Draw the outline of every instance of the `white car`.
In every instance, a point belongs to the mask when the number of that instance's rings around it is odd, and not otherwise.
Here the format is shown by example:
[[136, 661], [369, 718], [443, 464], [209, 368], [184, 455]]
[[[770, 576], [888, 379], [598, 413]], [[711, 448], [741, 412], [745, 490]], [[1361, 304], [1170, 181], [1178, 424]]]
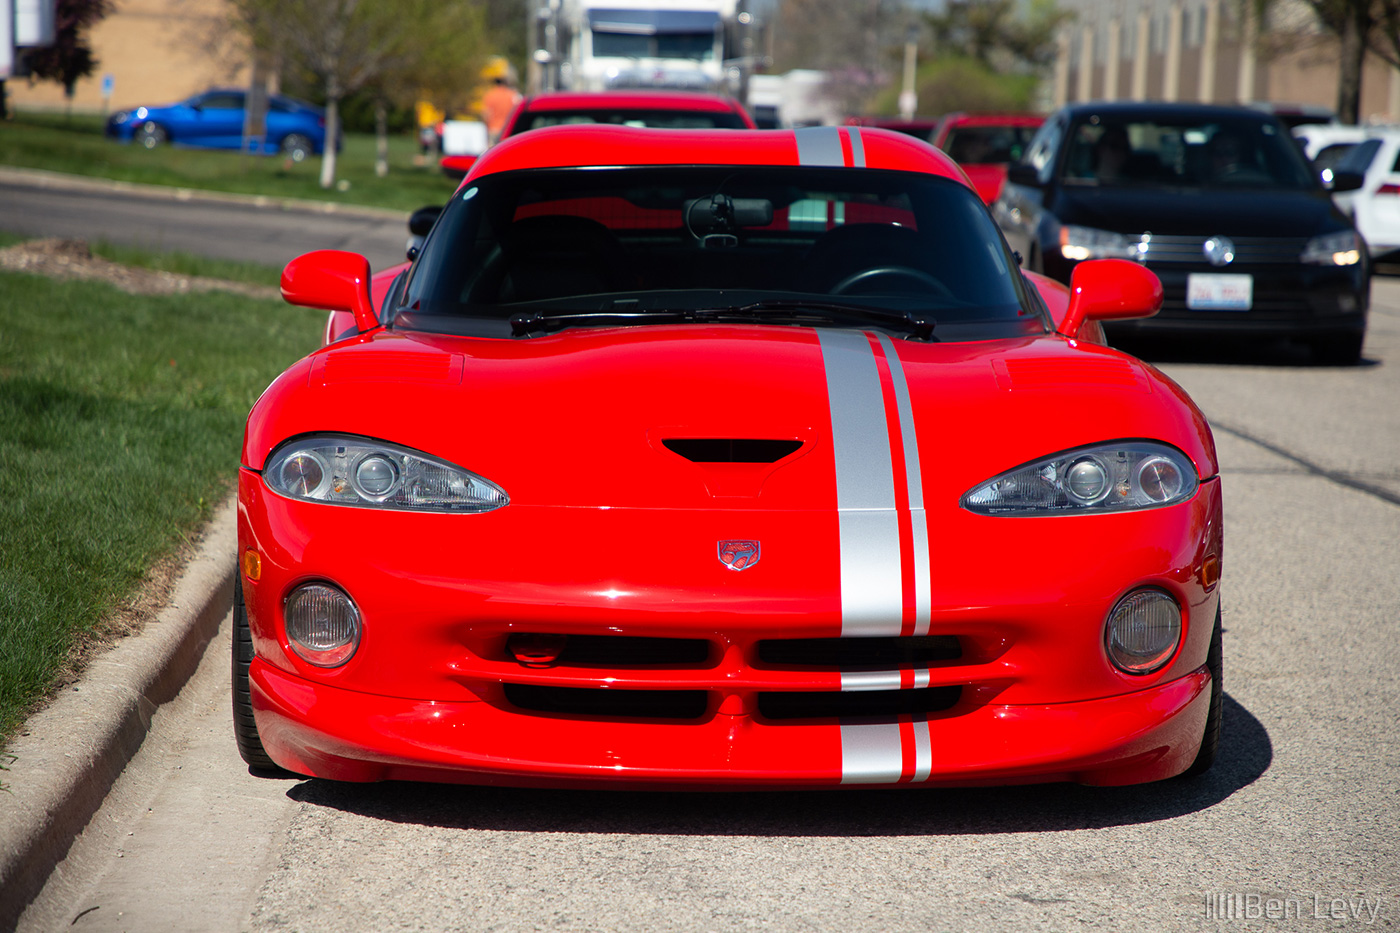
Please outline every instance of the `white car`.
[[1361, 179], [1360, 187], [1355, 190], [1334, 190], [1334, 200], [1340, 209], [1352, 216], [1374, 259], [1383, 260], [1390, 254], [1400, 252], [1400, 128], [1367, 128], [1367, 138], [1355, 144], [1332, 168], [1334, 185], [1339, 189], [1345, 186], [1339, 183], [1343, 173], [1353, 173]]
[[1293, 128], [1292, 134], [1300, 143], [1307, 157], [1320, 172], [1324, 183], [1331, 183], [1331, 171], [1345, 154], [1353, 147], [1368, 138], [1373, 129], [1369, 127], [1337, 124], [1305, 124]]

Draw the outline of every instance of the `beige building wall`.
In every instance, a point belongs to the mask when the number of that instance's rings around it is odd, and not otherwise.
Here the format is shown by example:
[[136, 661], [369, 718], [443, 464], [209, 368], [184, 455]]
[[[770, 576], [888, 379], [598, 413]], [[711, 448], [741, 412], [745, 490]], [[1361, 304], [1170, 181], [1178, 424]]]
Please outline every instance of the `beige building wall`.
[[[1266, 37], [1254, 56], [1250, 55], [1249, 25], [1240, 19], [1241, 6], [1226, 0], [1061, 0], [1061, 5], [1076, 15], [1069, 27], [1076, 35], [1090, 33], [1098, 22], [1115, 20], [1138, 24], [1134, 42], [1122, 42], [1119, 72], [1134, 75], [1127, 94], [1115, 93], [1103, 85], [1104, 62], [1081, 63], [1067, 45], [1072, 60], [1057, 64], [1064, 78], [1058, 85], [1065, 95], [1058, 103], [1113, 98], [1130, 99], [1132, 86], [1143, 87], [1145, 99], [1233, 103], [1260, 100], [1335, 108], [1338, 83], [1337, 40], [1322, 33]], [[1360, 111], [1362, 120], [1400, 123], [1400, 73], [1378, 57], [1370, 54], [1364, 71]]]
[[[74, 111], [99, 112], [132, 106], [173, 103], [214, 85], [245, 84], [250, 74], [234, 42], [218, 40], [225, 15], [224, 0], [116, 0], [115, 10], [93, 28], [89, 39], [98, 62], [93, 74], [77, 83], [72, 104]], [[10, 104], [19, 109], [62, 109], [68, 105], [61, 85], [51, 81], [31, 82], [19, 77], [6, 83]], [[114, 77], [111, 101], [103, 102], [102, 79], [107, 73]]]

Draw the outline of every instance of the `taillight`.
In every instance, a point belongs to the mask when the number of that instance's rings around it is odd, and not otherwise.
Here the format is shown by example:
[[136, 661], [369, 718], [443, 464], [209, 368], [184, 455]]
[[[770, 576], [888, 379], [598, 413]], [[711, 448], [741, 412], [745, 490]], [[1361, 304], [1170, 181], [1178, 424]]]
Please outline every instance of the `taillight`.
[[1400, 195], [1400, 185], [1390, 183], [1383, 185], [1376, 191], [1376, 195]]

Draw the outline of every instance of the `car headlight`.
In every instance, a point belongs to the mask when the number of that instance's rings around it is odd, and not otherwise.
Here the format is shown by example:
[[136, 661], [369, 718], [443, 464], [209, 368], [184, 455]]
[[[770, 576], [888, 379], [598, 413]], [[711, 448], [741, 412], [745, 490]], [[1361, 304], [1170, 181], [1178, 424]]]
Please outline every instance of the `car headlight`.
[[1061, 254], [1067, 259], [1075, 261], [1104, 258], [1139, 259], [1141, 238], [1093, 228], [1073, 225], [1065, 225], [1060, 228], [1059, 241]]
[[1023, 465], [977, 486], [962, 496], [961, 507], [982, 515], [1037, 515], [1117, 512], [1156, 508], [1182, 502], [1194, 496], [1199, 482], [1190, 459], [1174, 448], [1150, 441], [1124, 441], [1074, 449]]
[[120, 111], [110, 116], [108, 122], [113, 125], [120, 125], [126, 123], [131, 117], [131, 113], [128, 111]]
[[1354, 265], [1360, 262], [1364, 246], [1359, 235], [1354, 230], [1345, 230], [1312, 238], [1307, 244], [1300, 256], [1302, 263], [1333, 266], [1345, 266]]
[[263, 470], [264, 480], [275, 492], [294, 499], [338, 505], [412, 511], [485, 513], [508, 504], [507, 493], [490, 481], [454, 465], [408, 448], [362, 437], [334, 435], [319, 435], [300, 438], [283, 444], [273, 451]]

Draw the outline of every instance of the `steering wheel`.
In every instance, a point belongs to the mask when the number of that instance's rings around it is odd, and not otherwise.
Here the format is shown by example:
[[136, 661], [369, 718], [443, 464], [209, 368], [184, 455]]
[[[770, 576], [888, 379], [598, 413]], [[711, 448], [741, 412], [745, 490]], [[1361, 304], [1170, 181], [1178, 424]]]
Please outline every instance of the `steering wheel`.
[[956, 300], [956, 297], [943, 282], [929, 273], [912, 267], [891, 265], [871, 268], [852, 273], [834, 285], [828, 292], [833, 295], [844, 295], [852, 293], [869, 294], [874, 290], [869, 287], [875, 282], [883, 278], [902, 279], [917, 283], [933, 291], [942, 297]]

